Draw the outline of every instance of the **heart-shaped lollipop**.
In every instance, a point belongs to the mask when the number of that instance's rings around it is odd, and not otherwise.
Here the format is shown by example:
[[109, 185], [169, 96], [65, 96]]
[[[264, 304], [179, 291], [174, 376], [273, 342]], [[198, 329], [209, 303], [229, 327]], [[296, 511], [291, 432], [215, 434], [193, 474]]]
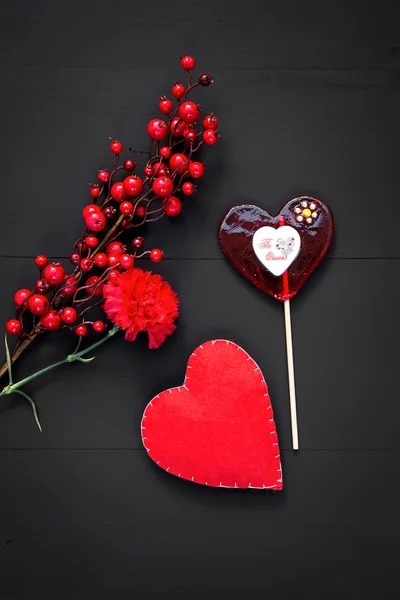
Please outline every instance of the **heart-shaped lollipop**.
[[225, 255], [235, 268], [263, 292], [284, 303], [285, 322], [293, 448], [299, 449], [298, 436], [290, 308], [290, 300], [298, 291], [326, 255], [330, 245], [333, 233], [333, 219], [329, 208], [320, 200], [307, 196], [300, 196], [288, 202], [275, 217], [269, 214], [266, 210], [254, 205], [239, 205], [230, 209], [223, 219], [219, 229], [219, 241]]
[[[219, 241], [225, 255], [234, 267], [262, 291], [282, 302], [293, 297], [308, 278], [325, 257], [331, 242], [333, 231], [333, 218], [329, 209], [322, 201], [306, 196], [302, 196], [292, 200], [285, 205], [277, 216], [271, 216], [266, 210], [254, 205], [239, 205], [230, 209], [223, 219], [219, 229]], [[280, 276], [287, 272], [288, 289], [284, 289], [285, 279]]]

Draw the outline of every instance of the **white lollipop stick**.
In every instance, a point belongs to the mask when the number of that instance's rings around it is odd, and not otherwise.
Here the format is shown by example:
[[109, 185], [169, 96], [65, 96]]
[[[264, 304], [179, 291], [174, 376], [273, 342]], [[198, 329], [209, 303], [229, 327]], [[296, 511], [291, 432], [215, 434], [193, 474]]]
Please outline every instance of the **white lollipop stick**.
[[279, 228], [264, 226], [258, 229], [254, 234], [252, 240], [253, 249], [260, 262], [275, 276], [282, 276], [283, 297], [287, 298], [284, 302], [284, 308], [288, 374], [290, 405], [292, 440], [293, 450], [299, 450], [295, 384], [293, 350], [291, 324], [289, 282], [288, 269], [298, 255], [301, 247], [301, 239], [299, 234], [293, 227], [285, 225], [283, 216], [279, 216]]
[[294, 451], [299, 449], [298, 435], [297, 412], [296, 399], [294, 366], [291, 321], [290, 304], [290, 300], [285, 300], [284, 303], [285, 328], [288, 372], [290, 407], [291, 420], [292, 440], [292, 444]]

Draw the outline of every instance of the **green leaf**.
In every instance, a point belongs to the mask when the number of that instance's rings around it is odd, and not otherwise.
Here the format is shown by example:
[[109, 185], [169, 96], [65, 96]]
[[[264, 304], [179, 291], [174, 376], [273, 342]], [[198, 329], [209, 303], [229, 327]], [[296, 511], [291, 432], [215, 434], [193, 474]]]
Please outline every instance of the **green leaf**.
[[35, 403], [34, 402], [29, 396], [20, 390], [15, 390], [14, 393], [18, 394], [25, 398], [31, 405], [31, 406], [36, 424], [41, 433], [42, 433], [42, 429]]
[[9, 378], [9, 384], [11, 384], [13, 383], [12, 374], [12, 366], [10, 353], [8, 344], [7, 335], [5, 335], [5, 345], [7, 362]]
[[85, 363], [89, 363], [95, 359], [95, 357], [93, 357], [85, 359], [79, 356], [75, 358], [74, 359], [74, 360], [80, 362]]

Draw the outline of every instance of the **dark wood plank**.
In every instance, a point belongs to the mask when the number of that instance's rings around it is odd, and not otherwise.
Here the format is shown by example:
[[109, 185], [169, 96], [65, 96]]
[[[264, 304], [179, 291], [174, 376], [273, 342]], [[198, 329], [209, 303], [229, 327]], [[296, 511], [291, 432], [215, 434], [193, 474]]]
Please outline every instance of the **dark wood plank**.
[[212, 489], [183, 482], [158, 469], [142, 451], [60, 451], [12, 452], [2, 451], [1, 456], [0, 484], [2, 489], [1, 538], [2, 598], [17, 600], [31, 596], [39, 589], [41, 595], [66, 600], [70, 598], [155, 597], [160, 594], [178, 599], [230, 597], [236, 599], [270, 593], [282, 598], [303, 597], [331, 599], [359, 595], [367, 599], [389, 595], [396, 584], [399, 480], [395, 476], [400, 452], [342, 451], [306, 451], [297, 456], [289, 450], [282, 455], [286, 490], [271, 496], [264, 493]]
[[19, 0], [5, 10], [1, 28], [3, 62], [11, 65], [20, 64], [100, 66], [124, 66], [142, 69], [171, 65], [171, 59], [185, 52], [212, 57], [216, 67], [265, 68], [271, 67], [288, 68], [386, 67], [396, 63], [396, 51], [400, 44], [397, 20], [399, 15], [397, 2], [393, 0], [379, 5], [367, 5], [361, 0], [324, 2], [323, 8], [318, 0], [303, 0], [301, 7], [294, 1], [277, 4], [249, 0], [245, 6], [238, 0], [187, 0], [184, 7], [176, 0], [165, 3], [135, 3], [133, 10], [127, 10], [126, 3], [119, 0], [112, 3], [104, 1], [82, 3], [75, 0], [68, 3], [43, 1], [35, 2], [34, 9], [28, 0]]
[[[147, 149], [146, 124], [161, 94], [168, 93], [172, 80], [183, 77], [178, 63], [181, 52], [194, 53], [200, 72], [212, 71], [217, 83], [195, 96], [205, 111], [214, 110], [220, 119], [223, 142], [202, 154], [209, 169], [197, 195], [176, 221], [163, 221], [144, 231], [147, 247], [163, 247], [167, 259], [157, 267], [144, 260], [142, 267], [160, 270], [182, 298], [178, 332], [158, 351], [148, 351], [143, 338], [130, 345], [120, 337], [98, 351], [94, 363], [63, 368], [28, 386], [38, 405], [45, 432], [38, 433], [28, 406], [19, 400], [0, 400], [0, 598], [10, 600], [52, 596], [58, 600], [98, 598], [255, 598], [266, 594], [281, 599], [388, 598], [397, 584], [398, 506], [399, 418], [397, 367], [399, 260], [397, 233], [400, 74], [399, 2], [366, 3], [361, 0], [262, 2], [255, 0], [197, 0], [154, 2], [15, 0], [3, 6], [0, 23], [0, 75], [3, 85], [0, 106], [2, 189], [0, 225], [0, 324], [11, 316], [13, 291], [33, 284], [36, 273], [31, 257], [40, 252], [66, 257], [81, 228], [81, 209], [88, 200], [87, 185], [108, 162], [107, 137], [113, 135], [138, 152]], [[140, 418], [151, 396], [182, 381], [188, 356], [200, 342], [222, 336], [241, 344], [258, 361], [268, 381], [281, 443], [285, 490], [277, 494], [217, 490], [188, 484], [161, 471], [147, 458], [140, 441]], [[338, 229], [329, 257], [292, 303], [301, 448], [297, 455], [290, 450], [290, 431], [282, 307], [253, 288], [221, 258], [215, 231], [226, 208], [245, 201], [260, 203], [273, 212], [293, 196], [303, 193], [319, 196], [332, 207]], [[65, 355], [76, 340], [66, 331], [51, 335], [25, 356], [14, 370], [18, 378]]]
[[[157, 351], [147, 351], [145, 336], [132, 345], [117, 337], [96, 353], [96, 360], [90, 365], [69, 365], [28, 385], [39, 406], [44, 428], [42, 436], [37, 432], [29, 408], [20, 401], [2, 401], [4, 408], [0, 420], [0, 447], [140, 448], [141, 444], [139, 426], [142, 412], [148, 401], [159, 392], [182, 382], [188, 357], [199, 344], [209, 339], [228, 338], [242, 345], [260, 365], [269, 385], [282, 447], [291, 447], [285, 347], [282, 306], [255, 289], [222, 258], [218, 261], [167, 260], [156, 267], [178, 292], [181, 300], [181, 315], [176, 333]], [[307, 283], [297, 298], [292, 301], [292, 312], [301, 445], [305, 449], [375, 448], [400, 449], [399, 437], [392, 423], [400, 418], [400, 408], [397, 399], [397, 353], [387, 337], [389, 330], [393, 344], [400, 332], [396, 315], [399, 281], [394, 275], [398, 268], [398, 260], [327, 260]], [[28, 351], [16, 373], [19, 378], [67, 354], [75, 342], [74, 335], [60, 338], [60, 333], [50, 334], [45, 344]], [[0, 299], [0, 320], [4, 322], [10, 313], [13, 290], [32, 282], [32, 260], [3, 260], [0, 269], [7, 283]], [[382, 290], [385, 290], [385, 309], [378, 310], [382, 303]], [[149, 262], [143, 261], [144, 268], [150, 267]], [[361, 295], [354, 290], [365, 290]]]

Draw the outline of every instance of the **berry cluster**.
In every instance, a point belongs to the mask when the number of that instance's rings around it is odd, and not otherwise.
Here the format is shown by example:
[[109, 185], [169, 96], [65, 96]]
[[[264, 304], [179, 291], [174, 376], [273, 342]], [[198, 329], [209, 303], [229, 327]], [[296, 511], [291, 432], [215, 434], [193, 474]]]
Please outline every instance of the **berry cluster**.
[[103, 304], [102, 288], [104, 284], [117, 278], [120, 273], [133, 267], [137, 259], [148, 255], [153, 262], [161, 262], [164, 253], [159, 249], [143, 251], [144, 239], [135, 234], [129, 245], [117, 240], [121, 235], [146, 223], [157, 220], [163, 216], [176, 217], [182, 210], [184, 197], [192, 196], [196, 191], [195, 181], [203, 176], [206, 166], [193, 157], [203, 144], [214, 145], [219, 139], [217, 118], [211, 113], [202, 119], [201, 126], [197, 126], [201, 113], [199, 105], [188, 99], [189, 93], [198, 86], [207, 87], [214, 81], [210, 75], [202, 74], [197, 81], [191, 82], [196, 61], [190, 56], [182, 56], [180, 65], [188, 74], [187, 86], [174, 81], [171, 92], [175, 102], [164, 96], [159, 100], [158, 108], [163, 118], [152, 119], [147, 126], [150, 142], [148, 157], [141, 176], [137, 174], [135, 160], [127, 159], [120, 165], [123, 144], [116, 140], [111, 140], [110, 149], [115, 157], [112, 170], [102, 169], [97, 174], [97, 182], [90, 185], [91, 202], [83, 209], [84, 231], [74, 245], [69, 259], [74, 269], [68, 274], [60, 263], [49, 263], [47, 256], [37, 256], [35, 260], [40, 275], [32, 289], [20, 289], [13, 295], [16, 306], [15, 317], [6, 323], [6, 332], [20, 337], [17, 346], [29, 342], [41, 332], [67, 327], [74, 330], [78, 337], [87, 335], [89, 325], [100, 334], [107, 326], [102, 320], [88, 321], [85, 316], [89, 309]]

